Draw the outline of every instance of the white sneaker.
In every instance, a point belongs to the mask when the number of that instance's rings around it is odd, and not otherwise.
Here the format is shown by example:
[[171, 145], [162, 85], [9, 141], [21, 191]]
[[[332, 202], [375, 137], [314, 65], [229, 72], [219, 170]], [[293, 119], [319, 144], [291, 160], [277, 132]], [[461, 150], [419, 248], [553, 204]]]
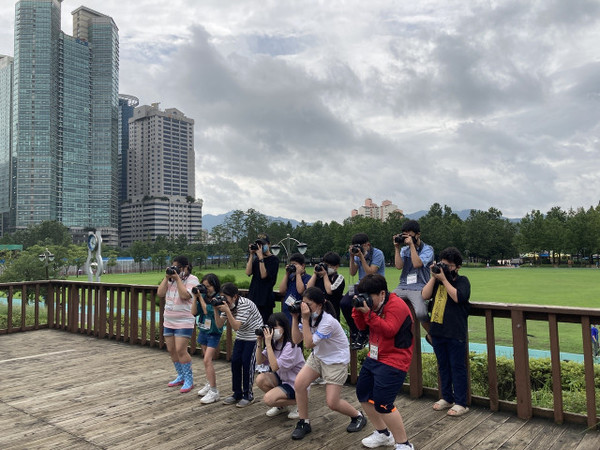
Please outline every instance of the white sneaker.
[[202, 396], [201, 403], [204, 404], [208, 404], [213, 403], [219, 400], [220, 396], [218, 390], [209, 390], [209, 391], [203, 398]]
[[267, 416], [272, 417], [276, 416], [286, 411], [287, 411], [288, 408], [286, 407], [271, 407], [266, 413]]
[[390, 432], [387, 436], [383, 433], [379, 433], [378, 431], [374, 431], [371, 435], [361, 440], [363, 446], [370, 448], [376, 448], [382, 446], [390, 446], [395, 445], [395, 440], [392, 434]]
[[204, 387], [198, 391], [198, 395], [201, 396], [205, 396], [209, 392], [211, 387], [210, 384], [211, 383], [206, 383]]
[[413, 444], [409, 443], [408, 445], [406, 444], [400, 444], [396, 443], [395, 446], [395, 450], [414, 450], [414, 448]]
[[288, 414], [288, 419], [299, 419], [298, 407], [296, 405]]

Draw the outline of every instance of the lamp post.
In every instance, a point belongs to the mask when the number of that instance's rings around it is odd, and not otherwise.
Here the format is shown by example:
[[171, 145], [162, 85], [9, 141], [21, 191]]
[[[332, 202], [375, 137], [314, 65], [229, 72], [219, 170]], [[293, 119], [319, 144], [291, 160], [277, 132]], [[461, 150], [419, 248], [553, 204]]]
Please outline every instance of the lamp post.
[[298, 252], [302, 254], [306, 252], [308, 245], [299, 241], [296, 239], [291, 237], [289, 233], [287, 233], [286, 237], [275, 244], [271, 246], [271, 251], [276, 257], [280, 252], [282, 246], [286, 253], [286, 264], [288, 264], [291, 250], [290, 246], [292, 241], [296, 242]]
[[46, 248], [44, 252], [38, 255], [39, 260], [44, 263], [45, 267], [45, 269], [46, 279], [49, 280], [49, 268], [48, 270], [49, 263], [54, 261], [55, 255], [50, 252], [48, 248]]

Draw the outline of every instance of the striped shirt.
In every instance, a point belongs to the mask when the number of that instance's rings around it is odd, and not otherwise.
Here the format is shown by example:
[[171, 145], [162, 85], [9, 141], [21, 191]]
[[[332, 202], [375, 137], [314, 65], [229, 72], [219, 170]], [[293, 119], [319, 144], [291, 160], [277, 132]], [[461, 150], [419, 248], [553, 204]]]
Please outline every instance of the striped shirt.
[[232, 313], [237, 321], [241, 322], [241, 326], [236, 332], [236, 339], [247, 341], [255, 341], [257, 338], [255, 330], [263, 326], [263, 322], [262, 317], [256, 305], [249, 299], [240, 296], [238, 299], [237, 307]]
[[[192, 303], [194, 299], [193, 296], [184, 301], [180, 298], [177, 287], [177, 283], [169, 281], [167, 291], [165, 297], [164, 322], [164, 327], [175, 329], [195, 328], [195, 318], [191, 312]], [[199, 284], [198, 278], [194, 275], [190, 274], [183, 282], [186, 289], [191, 295], [191, 289]]]

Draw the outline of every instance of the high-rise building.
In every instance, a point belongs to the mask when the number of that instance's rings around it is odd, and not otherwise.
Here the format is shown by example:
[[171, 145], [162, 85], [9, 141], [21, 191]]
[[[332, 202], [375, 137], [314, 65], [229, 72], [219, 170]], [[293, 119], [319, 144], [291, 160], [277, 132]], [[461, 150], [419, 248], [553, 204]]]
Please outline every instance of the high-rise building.
[[118, 147], [119, 151], [120, 182], [119, 187], [119, 203], [126, 199], [127, 191], [127, 158], [129, 146], [129, 120], [133, 115], [134, 110], [139, 104], [139, 98], [130, 95], [120, 94], [119, 97], [119, 143]]
[[9, 201], [10, 177], [10, 151], [12, 143], [12, 132], [11, 128], [12, 120], [12, 94], [13, 72], [13, 58], [5, 55], [0, 55], [0, 192], [4, 193], [0, 197], [0, 235], [2, 235], [6, 224], [8, 224], [9, 211], [10, 205]]
[[15, 26], [13, 99], [10, 204], [10, 231], [48, 220], [56, 220], [73, 229], [90, 227], [101, 228], [105, 239], [111, 244], [116, 244], [118, 227], [118, 88], [119, 52], [118, 29], [112, 18], [83, 6], [72, 12], [74, 37], [61, 32], [61, 0], [20, 0], [16, 5]]
[[127, 247], [137, 240], [145, 240], [154, 241], [159, 236], [174, 238], [184, 234], [189, 242], [195, 241], [202, 228], [202, 201], [195, 198], [195, 187], [194, 120], [187, 117], [179, 110], [172, 108], [161, 111], [156, 103], [150, 106], [146, 105], [135, 108], [133, 116], [129, 121], [129, 147], [127, 157], [127, 197], [121, 207], [121, 246]]
[[385, 221], [392, 212], [398, 212], [402, 215], [403, 211], [398, 209], [397, 205], [388, 200], [384, 200], [380, 206], [373, 202], [371, 198], [367, 198], [364, 204], [357, 209], [351, 210], [351, 217], [360, 216], [372, 218], [383, 221]]

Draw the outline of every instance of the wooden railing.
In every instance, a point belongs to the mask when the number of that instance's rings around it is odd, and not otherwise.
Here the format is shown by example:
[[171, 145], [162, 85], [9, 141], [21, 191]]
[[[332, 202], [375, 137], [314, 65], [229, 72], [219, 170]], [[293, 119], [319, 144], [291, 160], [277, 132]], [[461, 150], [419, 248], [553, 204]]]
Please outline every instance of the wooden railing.
[[[506, 410], [515, 412], [519, 418], [528, 419], [535, 416], [551, 418], [557, 423], [568, 422], [586, 423], [590, 427], [597, 427], [600, 423], [596, 410], [594, 367], [590, 329], [591, 323], [600, 323], [600, 309], [533, 306], [527, 305], [472, 302], [470, 315], [485, 317], [489, 391], [487, 397], [472, 397], [471, 402], [489, 407], [493, 411]], [[53, 280], [45, 281], [0, 284], [0, 290], [7, 299], [7, 327], [0, 330], [0, 334], [51, 328], [139, 345], [164, 348], [165, 344], [161, 331], [163, 316], [164, 299], [156, 299], [157, 286], [82, 282], [74, 281]], [[586, 401], [586, 415], [565, 412], [563, 406], [558, 323], [580, 324], [584, 359]], [[548, 322], [552, 371], [553, 409], [545, 409], [533, 406], [531, 393], [527, 325], [527, 320]], [[511, 320], [515, 373], [516, 402], [499, 400], [494, 321], [496, 317]], [[423, 387], [423, 380], [420, 326], [414, 326], [415, 350], [409, 373], [409, 394], [415, 398], [424, 395], [438, 396], [437, 389]], [[232, 352], [233, 339], [231, 328], [227, 327], [225, 346], [222, 356], [229, 360]], [[356, 351], [351, 351], [350, 381], [356, 383], [358, 366]], [[189, 348], [193, 355], [196, 351], [195, 332]], [[26, 319], [27, 312], [33, 313], [33, 319]], [[16, 320], [15, 311], [20, 311], [20, 320]], [[21, 308], [14, 308], [18, 301]]]

